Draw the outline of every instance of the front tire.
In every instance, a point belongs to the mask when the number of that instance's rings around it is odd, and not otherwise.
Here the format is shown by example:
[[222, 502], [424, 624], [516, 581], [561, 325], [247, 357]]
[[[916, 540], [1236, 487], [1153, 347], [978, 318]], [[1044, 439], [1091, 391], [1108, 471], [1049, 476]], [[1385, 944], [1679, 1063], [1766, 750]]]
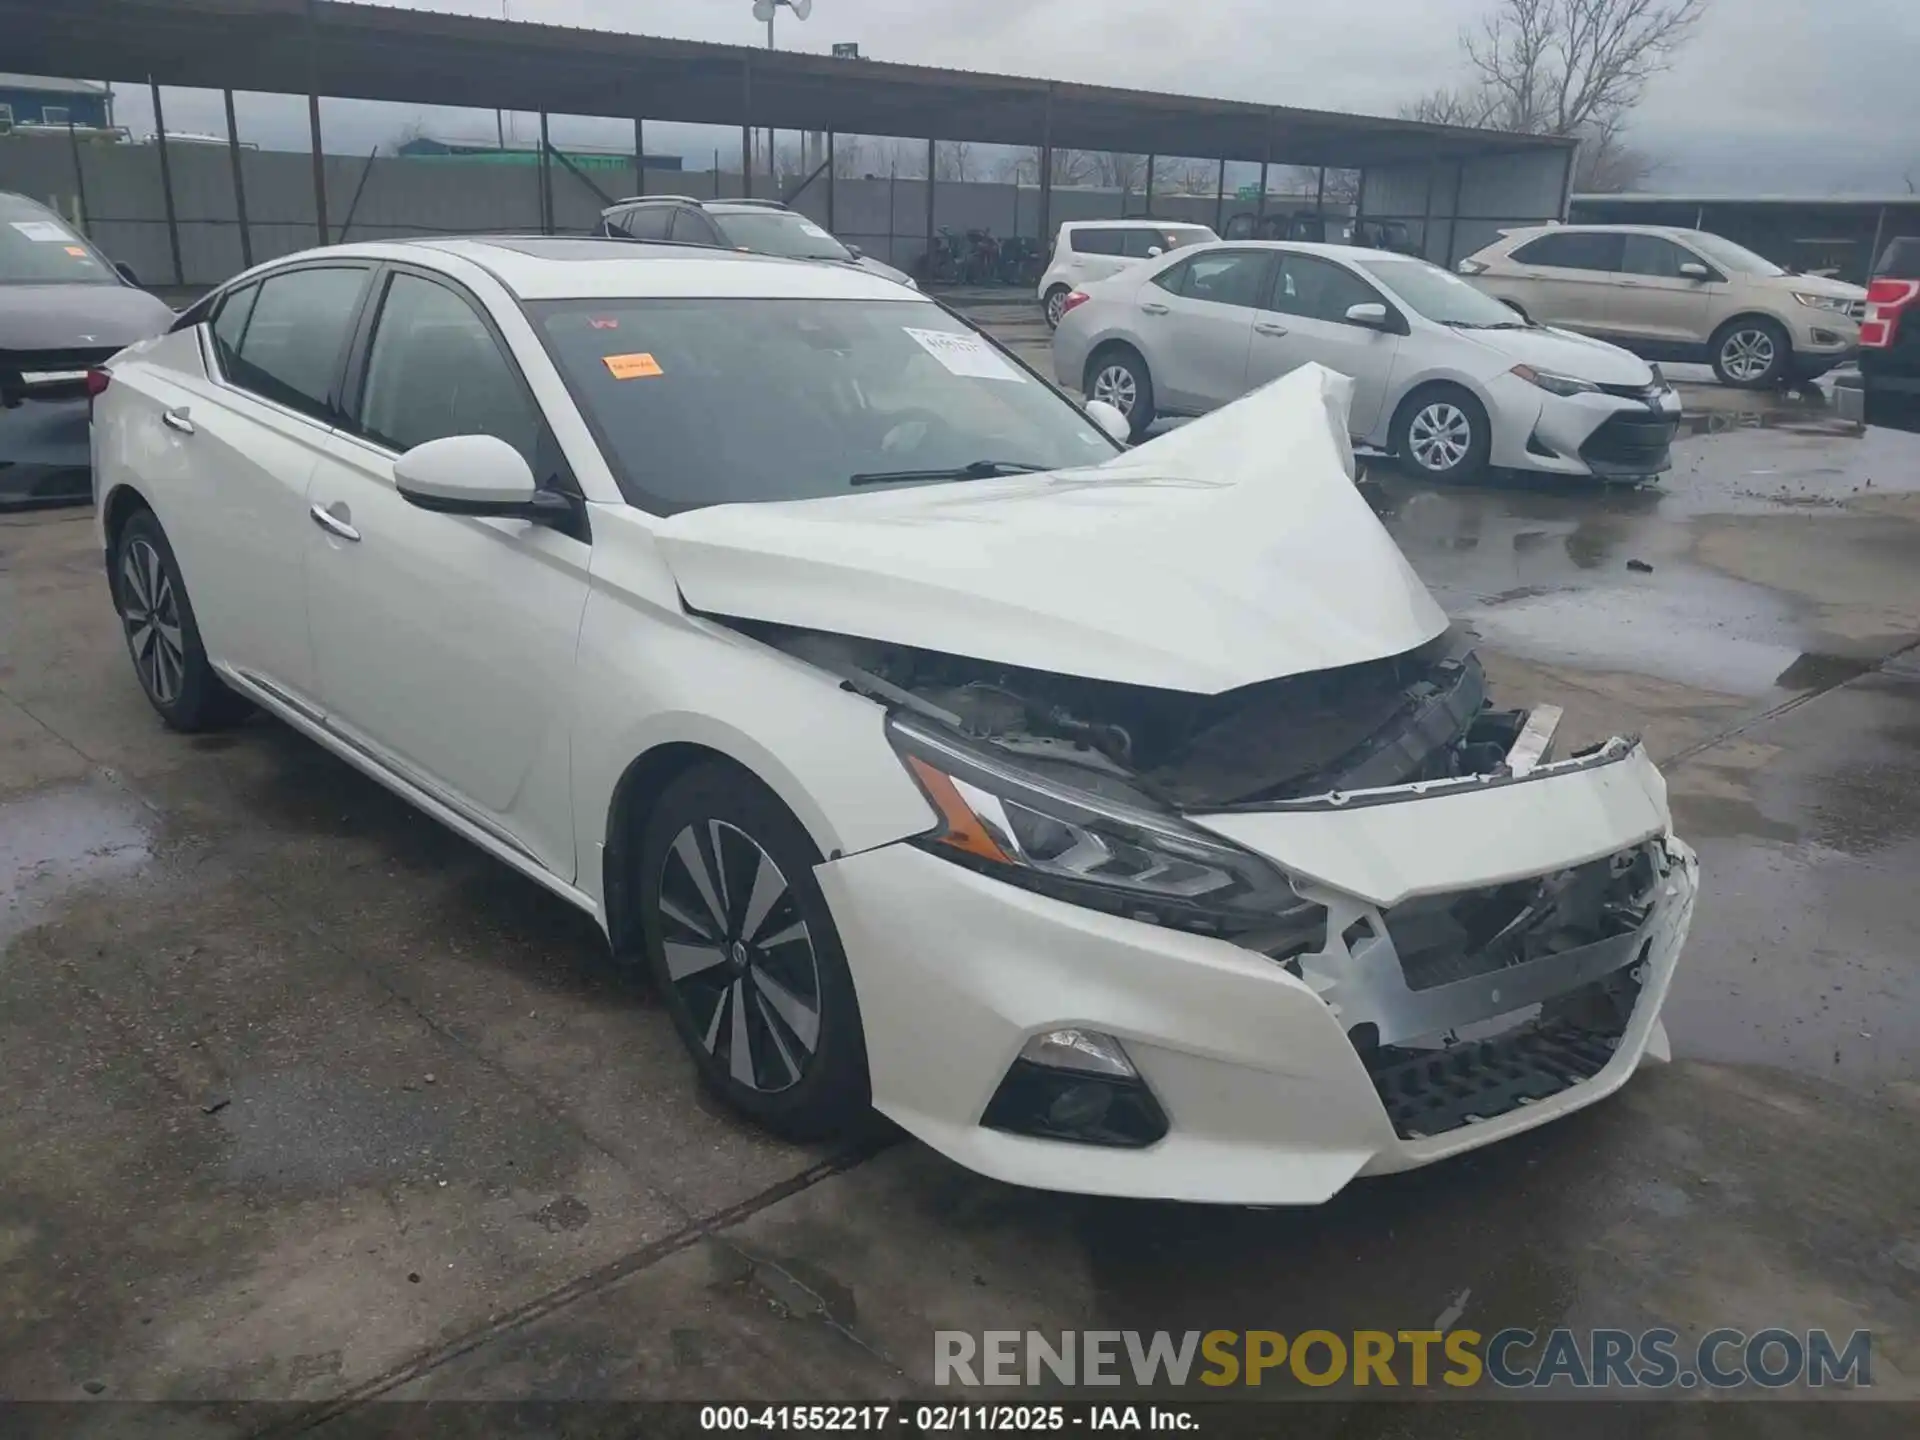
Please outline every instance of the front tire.
[[1063, 285], [1055, 285], [1047, 291], [1044, 301], [1045, 318], [1050, 329], [1057, 329], [1064, 313], [1065, 302], [1071, 292], [1069, 288]]
[[716, 762], [687, 771], [666, 788], [646, 823], [639, 848], [640, 914], [648, 967], [704, 1083], [733, 1107], [783, 1137], [811, 1141], [844, 1130], [866, 1114], [870, 1101], [864, 1034], [856, 996], [836, 927], [813, 873], [822, 857], [805, 830], [773, 793], [737, 766]]
[[1394, 451], [1409, 468], [1422, 477], [1451, 484], [1476, 478], [1487, 468], [1491, 447], [1491, 424], [1483, 407], [1471, 394], [1455, 386], [1445, 385], [1418, 391], [1403, 403], [1393, 423], [1391, 439]]
[[1089, 400], [1101, 400], [1114, 406], [1128, 421], [1132, 440], [1143, 440], [1157, 417], [1152, 379], [1144, 359], [1130, 348], [1115, 346], [1096, 352], [1089, 360], [1083, 378], [1083, 392]]
[[221, 683], [208, 658], [177, 560], [156, 515], [142, 508], [129, 518], [116, 539], [111, 586], [136, 674], [151, 705], [168, 727], [188, 734], [227, 725], [244, 717], [252, 706]]
[[1751, 390], [1767, 389], [1777, 385], [1788, 374], [1792, 361], [1791, 344], [1786, 332], [1776, 321], [1756, 317], [1737, 317], [1716, 332], [1711, 342], [1712, 364], [1718, 379], [1727, 386]]

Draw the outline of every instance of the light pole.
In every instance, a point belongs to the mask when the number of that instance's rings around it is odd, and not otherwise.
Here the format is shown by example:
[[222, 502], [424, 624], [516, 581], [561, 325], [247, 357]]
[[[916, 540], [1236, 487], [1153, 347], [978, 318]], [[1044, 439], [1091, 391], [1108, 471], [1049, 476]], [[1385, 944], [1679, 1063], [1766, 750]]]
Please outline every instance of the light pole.
[[[803, 21], [809, 17], [814, 0], [754, 0], [753, 11], [755, 18], [765, 21], [767, 29], [767, 48], [772, 51], [775, 47], [774, 19], [778, 9], [783, 5], [792, 10], [797, 19]], [[769, 176], [777, 185], [777, 178], [774, 145], [774, 129], [770, 124], [767, 128], [767, 141]]]

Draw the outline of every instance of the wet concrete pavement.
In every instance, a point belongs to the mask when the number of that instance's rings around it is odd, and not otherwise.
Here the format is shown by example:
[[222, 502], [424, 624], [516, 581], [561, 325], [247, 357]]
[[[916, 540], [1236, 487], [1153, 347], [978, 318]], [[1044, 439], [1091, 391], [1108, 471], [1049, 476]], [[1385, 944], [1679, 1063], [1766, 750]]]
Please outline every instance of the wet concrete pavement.
[[[118, 638], [85, 518], [43, 513], [0, 525], [0, 1396], [304, 1401], [317, 1421], [375, 1397], [845, 1397], [926, 1392], [935, 1328], [1421, 1328], [1456, 1312], [1461, 1325], [1872, 1328], [1876, 1392], [1920, 1397], [1920, 899], [1920, 438], [1839, 426], [1819, 405], [1688, 390], [1698, 426], [1659, 490], [1629, 491], [1514, 481], [1440, 492], [1373, 465], [1367, 493], [1448, 610], [1479, 632], [1500, 697], [1565, 704], [1575, 738], [1638, 730], [1665, 762], [1681, 830], [1702, 851], [1703, 896], [1666, 1015], [1676, 1057], [1572, 1120], [1424, 1172], [1360, 1183], [1317, 1212], [1229, 1211], [1053, 1197], [980, 1180], [885, 1130], [833, 1152], [779, 1144], [721, 1114], [696, 1090], [665, 1014], [611, 971], [592, 925], [283, 728], [263, 721], [192, 741], [160, 730], [140, 696]], [[1304, 1422], [1341, 1434], [1396, 1430], [1328, 1405]], [[1821, 1412], [1781, 1411], [1771, 1429], [1827, 1433]], [[208, 1428], [248, 1429], [258, 1416], [213, 1407]]]

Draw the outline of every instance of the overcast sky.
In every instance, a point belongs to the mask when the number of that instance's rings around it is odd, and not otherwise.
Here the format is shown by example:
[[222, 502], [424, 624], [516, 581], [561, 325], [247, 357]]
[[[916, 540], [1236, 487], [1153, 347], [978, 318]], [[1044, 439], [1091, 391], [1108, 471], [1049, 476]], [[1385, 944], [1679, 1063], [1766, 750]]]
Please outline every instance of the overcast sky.
[[[870, 58], [1227, 97], [1251, 101], [1390, 114], [1411, 95], [1460, 78], [1459, 32], [1496, 0], [1159, 0], [818, 0], [804, 24], [783, 8], [776, 23], [780, 47], [825, 52], [835, 41], [856, 41]], [[1806, 193], [1904, 191], [1920, 182], [1920, 96], [1912, 60], [1920, 53], [1920, 0], [1713, 0], [1708, 17], [1671, 72], [1655, 81], [1635, 119], [1633, 142], [1664, 160], [1648, 189]], [[764, 44], [765, 27], [752, 18], [750, 0], [504, 0], [509, 18], [743, 44]], [[325, 112], [328, 149], [363, 151], [423, 119], [430, 130], [486, 134], [493, 117], [330, 102]], [[241, 106], [242, 136], [275, 147], [304, 142], [304, 105], [261, 98]], [[169, 127], [225, 133], [217, 96], [168, 92]], [[647, 147], [704, 155], [722, 138], [699, 127], [649, 127]], [[117, 119], [137, 130], [152, 128], [144, 91], [122, 86]], [[503, 0], [387, 0], [423, 8], [498, 16]], [[555, 127], [558, 141], [614, 140], [616, 133], [577, 123]]]

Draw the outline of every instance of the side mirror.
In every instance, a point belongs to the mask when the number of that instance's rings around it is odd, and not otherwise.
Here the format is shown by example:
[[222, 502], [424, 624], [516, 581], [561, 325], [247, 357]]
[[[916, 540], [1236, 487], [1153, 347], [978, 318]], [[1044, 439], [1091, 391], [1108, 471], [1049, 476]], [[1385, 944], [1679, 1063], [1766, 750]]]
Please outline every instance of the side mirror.
[[447, 514], [552, 521], [572, 514], [572, 503], [556, 492], [539, 490], [527, 461], [511, 446], [494, 436], [475, 434], [444, 437], [413, 447], [394, 462], [395, 485], [402, 497], [420, 508]]
[[137, 275], [130, 265], [125, 262], [116, 261], [112, 264], [116, 272], [130, 285], [139, 287], [141, 283]]
[[1150, 246], [1147, 253], [1148, 258], [1157, 258], [1164, 254], [1163, 247], [1157, 246]]
[[846, 244], [845, 248], [852, 259], [857, 260], [864, 258], [864, 253], [863, 248], [855, 244]]
[[1126, 417], [1114, 406], [1107, 401], [1093, 400], [1086, 403], [1085, 412], [1109, 438], [1122, 445], [1130, 444], [1132, 427]]
[[1689, 261], [1681, 263], [1678, 267], [1679, 275], [1690, 280], [1703, 281], [1709, 277], [1710, 272], [1704, 264]]
[[1351, 305], [1345, 313], [1345, 319], [1350, 323], [1370, 328], [1384, 330], [1388, 324], [1388, 310], [1382, 302], [1368, 302]]

